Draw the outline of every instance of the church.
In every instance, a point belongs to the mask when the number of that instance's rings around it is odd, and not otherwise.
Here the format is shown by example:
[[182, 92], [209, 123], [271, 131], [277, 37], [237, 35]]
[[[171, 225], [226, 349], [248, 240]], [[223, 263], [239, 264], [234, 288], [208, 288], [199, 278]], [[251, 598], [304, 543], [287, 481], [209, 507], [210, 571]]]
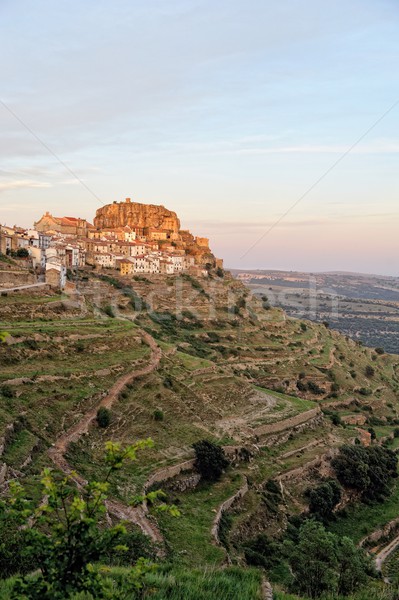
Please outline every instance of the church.
[[88, 229], [94, 229], [93, 225], [89, 223], [84, 219], [72, 217], [54, 217], [47, 211], [38, 221], [34, 223], [34, 228], [39, 232], [58, 232], [67, 235], [82, 236], [86, 237]]

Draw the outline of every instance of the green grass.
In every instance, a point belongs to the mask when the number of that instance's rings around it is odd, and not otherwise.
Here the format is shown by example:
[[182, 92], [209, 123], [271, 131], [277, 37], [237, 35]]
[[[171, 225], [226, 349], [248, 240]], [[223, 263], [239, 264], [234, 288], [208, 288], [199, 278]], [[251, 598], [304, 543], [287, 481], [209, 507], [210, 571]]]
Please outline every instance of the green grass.
[[377, 503], [368, 505], [358, 503], [346, 509], [346, 516], [339, 518], [328, 527], [334, 533], [352, 538], [356, 543], [376, 529], [380, 528], [384, 525], [398, 516], [399, 496], [399, 481], [395, 480], [391, 495], [382, 503]]
[[159, 522], [167, 543], [172, 550], [172, 560], [178, 564], [193, 567], [209, 565], [220, 566], [226, 557], [224, 549], [215, 545], [211, 535], [211, 527], [220, 504], [236, 492], [242, 484], [241, 477], [232, 477], [227, 473], [220, 481], [213, 484], [204, 483], [195, 489], [180, 495], [178, 507], [182, 515], [175, 519], [161, 513], [158, 517]]
[[10, 443], [6, 445], [5, 450], [2, 455], [2, 459], [4, 462], [17, 468], [25, 461], [37, 440], [37, 439], [31, 432], [26, 429], [22, 429], [14, 435]]
[[277, 398], [291, 402], [292, 406], [296, 408], [298, 412], [304, 412], [311, 409], [316, 407], [316, 403], [314, 401], [303, 399], [299, 397], [293, 396], [275, 391], [258, 385], [259, 386], [253, 386], [260, 391], [271, 395]]
[[[233, 567], [218, 570], [212, 569], [188, 569], [165, 566], [161, 564], [156, 571], [145, 576], [145, 585], [144, 589], [145, 597], [149, 597], [153, 600], [261, 600], [261, 575], [258, 570]], [[125, 591], [127, 599], [136, 600], [144, 596], [129, 592], [129, 586], [128, 582], [129, 568], [117, 567], [109, 570], [104, 577], [109, 590], [116, 589], [121, 592]], [[11, 578], [0, 582], [0, 596], [2, 600], [10, 600], [12, 586], [15, 579]], [[70, 600], [94, 600], [93, 596], [88, 594], [77, 594], [72, 596]]]
[[[395, 600], [398, 598], [397, 593], [397, 588], [384, 585], [380, 582], [376, 581], [370, 581], [366, 586], [354, 594], [349, 596], [339, 596], [328, 594], [323, 594], [318, 600]], [[274, 589], [274, 600], [311, 600], [303, 596], [298, 596], [294, 594], [290, 594], [283, 591]]]
[[218, 570], [195, 570], [173, 569], [169, 571], [161, 571], [147, 577], [148, 585], [156, 589], [155, 593], [150, 597], [154, 600], [261, 600], [261, 576], [259, 571], [252, 569], [242, 569], [234, 567], [224, 569]]

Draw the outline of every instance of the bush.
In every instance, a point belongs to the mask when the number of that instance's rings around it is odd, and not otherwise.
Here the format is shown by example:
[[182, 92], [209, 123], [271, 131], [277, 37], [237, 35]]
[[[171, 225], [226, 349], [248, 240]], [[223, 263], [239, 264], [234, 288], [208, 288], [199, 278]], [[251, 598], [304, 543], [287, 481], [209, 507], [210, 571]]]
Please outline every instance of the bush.
[[203, 478], [209, 481], [217, 481], [229, 464], [229, 462], [222, 448], [207, 440], [202, 440], [192, 444], [195, 452], [195, 466], [197, 470]]
[[110, 317], [113, 318], [115, 317], [115, 312], [112, 306], [111, 305], [107, 305], [103, 308], [103, 312]]
[[358, 390], [358, 393], [364, 396], [370, 396], [372, 394], [372, 390], [368, 388], [363, 387]]
[[330, 417], [333, 424], [333, 425], [338, 426], [342, 425], [342, 421], [340, 415], [336, 412], [332, 412], [334, 413], [331, 413]]
[[309, 389], [308, 388], [307, 384], [302, 381], [303, 380], [298, 379], [296, 383], [296, 386], [299, 391], [305, 392]]
[[326, 521], [331, 519], [334, 509], [341, 499], [341, 487], [333, 478], [332, 480], [326, 481], [314, 488], [307, 490], [306, 494], [309, 499], [309, 512], [321, 520]]
[[3, 385], [0, 389], [2, 396], [6, 398], [12, 398], [14, 397], [14, 393], [12, 389], [9, 385]]
[[255, 538], [248, 541], [244, 546], [244, 555], [247, 563], [250, 565], [262, 567], [266, 569], [270, 569], [279, 564], [281, 560], [281, 551], [280, 544], [272, 540], [265, 534], [260, 534]]
[[307, 385], [309, 391], [314, 394], [317, 395], [321, 395], [325, 393], [325, 389], [321, 388], [318, 384], [312, 381], [309, 381]]
[[365, 375], [369, 378], [374, 377], [375, 373], [375, 369], [370, 365], [367, 365], [365, 369]]
[[110, 410], [104, 407], [100, 407], [97, 412], [96, 419], [99, 426], [99, 427], [104, 428], [108, 427], [111, 421], [111, 414]]
[[83, 342], [81, 341], [79, 341], [75, 343], [75, 351], [79, 353], [84, 352], [85, 348], [85, 346]]
[[341, 538], [331, 533], [327, 532], [323, 525], [312, 520], [306, 520], [300, 527], [296, 540], [286, 543], [286, 551], [293, 576], [293, 590], [310, 598], [317, 598], [326, 593], [332, 598], [336, 598], [353, 593], [361, 586], [367, 583], [367, 576], [371, 571], [370, 562], [363, 550], [358, 549], [350, 538], [346, 537]]
[[153, 417], [155, 421], [163, 421], [164, 419], [164, 414], [162, 410], [160, 409], [155, 409], [153, 412]]
[[346, 446], [341, 447], [339, 455], [334, 458], [331, 462], [339, 480], [343, 486], [351, 489], [355, 489], [361, 492], [363, 501], [381, 501], [390, 494], [392, 480], [397, 477], [397, 456], [391, 450], [377, 446], [373, 446], [366, 448], [362, 446]]
[[25, 248], [20, 248], [15, 252], [15, 256], [19, 258], [28, 258], [29, 256], [29, 251]]
[[375, 350], [376, 353], [380, 355], [384, 354], [385, 353], [384, 348], [380, 347], [376, 347]]
[[[45, 509], [35, 506], [22, 486], [14, 482], [10, 487], [10, 498], [0, 499], [0, 515], [7, 524], [13, 518], [19, 526], [19, 532], [26, 536], [25, 550], [27, 559], [31, 562], [30, 575], [12, 580], [12, 598], [36, 600], [58, 600], [75, 597], [77, 593], [82, 598], [111, 598], [106, 589], [107, 583], [100, 570], [92, 566], [103, 563], [105, 558], [112, 563], [124, 551], [133, 557], [130, 573], [124, 578], [127, 585], [125, 597], [134, 598], [141, 594], [144, 574], [153, 571], [153, 566], [144, 560], [140, 551], [134, 552], [135, 539], [131, 538], [122, 523], [107, 527], [105, 516], [109, 477], [121, 469], [125, 462], [137, 460], [136, 456], [141, 449], [152, 447], [152, 440], [148, 439], [127, 447], [111, 442], [107, 442], [104, 462], [108, 469], [103, 482], [94, 481], [83, 484], [81, 488], [75, 487], [67, 477], [57, 478], [49, 468], [42, 472], [42, 490], [40, 496], [48, 498]], [[163, 504], [161, 509], [167, 510], [173, 515], [179, 515], [176, 507]], [[160, 491], [143, 498], [155, 502], [162, 496]], [[117, 580], [112, 580], [115, 591], [113, 598], [120, 597]], [[37, 572], [32, 576], [32, 569]]]

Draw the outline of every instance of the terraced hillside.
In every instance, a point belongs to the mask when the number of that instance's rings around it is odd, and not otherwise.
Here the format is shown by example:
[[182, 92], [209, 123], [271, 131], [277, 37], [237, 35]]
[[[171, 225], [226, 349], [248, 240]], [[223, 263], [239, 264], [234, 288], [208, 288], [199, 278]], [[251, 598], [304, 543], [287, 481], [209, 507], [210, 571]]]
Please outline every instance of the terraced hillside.
[[[370, 442], [368, 428], [373, 427], [377, 438], [395, 446], [399, 414], [399, 357], [377, 353], [361, 346], [322, 325], [287, 318], [284, 313], [249, 295], [244, 286], [228, 277], [196, 278], [149, 276], [123, 280], [112, 273], [106, 276], [87, 274], [77, 282], [77, 292], [72, 296], [10, 294], [0, 297], [0, 329], [10, 333], [6, 343], [0, 346], [0, 391], [1, 483], [4, 489], [13, 477], [25, 482], [33, 494], [37, 494], [37, 477], [44, 465], [76, 470], [82, 480], [101, 475], [103, 467], [101, 458], [105, 440], [111, 439], [129, 443], [150, 436], [156, 446], [111, 481], [111, 511], [131, 520], [154, 539], [171, 560], [190, 567], [223, 565], [227, 559], [242, 561], [242, 543], [265, 529], [274, 536], [285, 529], [288, 516], [302, 512], [307, 506], [305, 488], [331, 474], [330, 459], [343, 443], [352, 443], [358, 438]], [[232, 464], [218, 483], [200, 482], [194, 467], [192, 444], [204, 438], [223, 446]], [[124, 510], [132, 497], [160, 485], [182, 512], [179, 520], [152, 515], [145, 506], [139, 514]], [[277, 511], [272, 510], [264, 488], [270, 480], [277, 482], [283, 496]], [[105, 402], [111, 411], [111, 422], [107, 428], [99, 428], [94, 417], [98, 407]]]

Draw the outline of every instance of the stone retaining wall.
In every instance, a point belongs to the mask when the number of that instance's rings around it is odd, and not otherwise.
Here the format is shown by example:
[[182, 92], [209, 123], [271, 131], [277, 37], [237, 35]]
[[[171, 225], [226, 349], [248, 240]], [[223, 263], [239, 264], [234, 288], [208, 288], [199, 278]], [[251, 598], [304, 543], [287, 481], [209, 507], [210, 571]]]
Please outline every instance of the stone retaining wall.
[[298, 425], [300, 425], [322, 414], [320, 407], [316, 407], [316, 408], [300, 413], [294, 416], [274, 423], [268, 424], [263, 425], [254, 429], [254, 434], [258, 436], [262, 436], [266, 435], [280, 432], [285, 430], [293, 428]]
[[231, 508], [234, 503], [245, 496], [249, 489], [246, 477], [243, 485], [236, 493], [221, 504], [218, 510], [212, 526], [211, 533], [213, 537], [217, 544], [220, 544], [219, 533], [220, 522], [224, 512]]
[[144, 485], [144, 493], [146, 493], [154, 484], [164, 482], [177, 476], [186, 471], [191, 471], [194, 467], [195, 459], [191, 459], [181, 463], [170, 466], [155, 472], [148, 478]]

